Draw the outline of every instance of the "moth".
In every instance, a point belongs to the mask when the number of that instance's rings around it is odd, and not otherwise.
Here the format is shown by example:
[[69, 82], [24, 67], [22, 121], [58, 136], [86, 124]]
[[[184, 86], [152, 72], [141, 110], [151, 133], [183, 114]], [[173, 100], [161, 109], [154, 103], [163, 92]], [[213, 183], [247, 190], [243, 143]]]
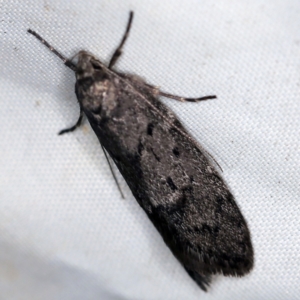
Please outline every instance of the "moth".
[[216, 98], [216, 96], [208, 96], [197, 98], [185, 98], [163, 92], [158, 88], [147, 83], [137, 76], [116, 71], [113, 67], [122, 53], [122, 49], [130, 31], [134, 12], [130, 12], [128, 24], [121, 42], [107, 66], [88, 52], [82, 50], [76, 54], [77, 62], [66, 58], [35, 32], [29, 29], [28, 32], [33, 35], [62, 60], [76, 75], [75, 91], [80, 107], [80, 115], [75, 125], [60, 132], [62, 134], [73, 131], [81, 125], [83, 115], [86, 116], [101, 145], [112, 159], [130, 188], [135, 198], [159, 232], [167, 245], [192, 278], [203, 290], [207, 290], [213, 274], [221, 273], [226, 276], [243, 276], [252, 269], [254, 258], [249, 229], [229, 189], [205, 151], [197, 144], [172, 111], [159, 100], [159, 96], [167, 97], [175, 100], [195, 102]]

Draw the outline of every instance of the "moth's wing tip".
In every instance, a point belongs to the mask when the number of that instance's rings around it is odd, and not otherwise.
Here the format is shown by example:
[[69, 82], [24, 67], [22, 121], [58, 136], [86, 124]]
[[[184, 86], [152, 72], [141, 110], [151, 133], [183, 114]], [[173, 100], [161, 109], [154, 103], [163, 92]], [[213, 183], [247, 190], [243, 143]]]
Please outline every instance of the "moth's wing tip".
[[196, 272], [189, 269], [185, 266], [184, 267], [186, 271], [189, 275], [197, 284], [203, 291], [207, 292], [208, 287], [210, 286], [211, 280], [211, 276], [207, 275], [202, 275]]
[[[224, 263], [217, 265], [217, 269], [216, 273], [219, 273], [225, 276], [241, 277], [245, 276], [251, 272], [253, 270], [254, 266], [254, 257], [253, 252], [250, 252], [249, 254], [242, 259], [237, 263], [233, 265], [224, 265]], [[252, 250], [251, 248], [250, 251]]]

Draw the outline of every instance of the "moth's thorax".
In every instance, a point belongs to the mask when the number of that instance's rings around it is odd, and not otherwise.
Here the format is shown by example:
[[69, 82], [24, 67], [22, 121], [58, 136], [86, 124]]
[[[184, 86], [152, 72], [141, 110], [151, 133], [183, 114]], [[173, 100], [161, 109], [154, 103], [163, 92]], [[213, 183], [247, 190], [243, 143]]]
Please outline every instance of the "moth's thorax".
[[77, 55], [77, 62], [76, 67], [77, 69], [75, 73], [77, 81], [76, 84], [76, 93], [79, 101], [82, 105], [85, 111], [94, 111], [101, 112], [98, 117], [103, 116], [109, 116], [111, 111], [116, 105], [115, 88], [114, 81], [110, 72], [102, 63], [89, 53], [85, 51], [80, 51]]

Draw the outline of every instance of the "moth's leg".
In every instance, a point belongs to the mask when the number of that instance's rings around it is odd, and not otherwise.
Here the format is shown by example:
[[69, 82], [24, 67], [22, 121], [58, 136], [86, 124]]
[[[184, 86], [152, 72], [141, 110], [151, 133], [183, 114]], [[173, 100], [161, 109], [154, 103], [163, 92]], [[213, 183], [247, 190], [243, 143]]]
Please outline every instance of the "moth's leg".
[[116, 176], [111, 163], [106, 151], [102, 144], [100, 143], [101, 146], [104, 153], [109, 166], [110, 170], [112, 174], [116, 184], [118, 188], [122, 198], [125, 199], [124, 195], [119, 184]]
[[27, 30], [27, 31], [34, 36], [43, 44], [51, 51], [56, 55], [63, 61], [65, 65], [74, 71], [76, 71], [76, 66], [72, 61], [68, 59], [64, 56], [52, 46], [38, 34], [34, 31], [30, 29]]
[[128, 37], [132, 22], [133, 17], [133, 13], [134, 12], [130, 11], [129, 19], [128, 22], [127, 27], [120, 44], [116, 50], [115, 51], [109, 63], [108, 69], [112, 69], [119, 57], [121, 56], [122, 52], [122, 48], [125, 42]]
[[152, 85], [146, 83], [146, 86], [151, 89], [154, 89], [159, 96], [161, 96], [169, 98], [182, 102], [196, 102], [213, 99], [217, 98], [217, 96], [213, 95], [203, 96], [205, 97], [193, 98], [188, 98], [182, 97], [175, 95], [167, 93], [161, 91], [156, 87]]
[[80, 105], [80, 114], [78, 119], [75, 125], [72, 126], [72, 127], [61, 130], [58, 134], [61, 135], [66, 133], [71, 132], [73, 131], [81, 125], [83, 117], [83, 113], [84, 115], [82, 107]]
[[185, 102], [196, 102], [208, 100], [212, 99], [216, 99], [218, 97], [214, 95], [210, 95], [197, 98], [187, 98], [174, 95], [160, 91], [159, 90], [159, 95], [162, 96], [173, 99], [178, 101]]

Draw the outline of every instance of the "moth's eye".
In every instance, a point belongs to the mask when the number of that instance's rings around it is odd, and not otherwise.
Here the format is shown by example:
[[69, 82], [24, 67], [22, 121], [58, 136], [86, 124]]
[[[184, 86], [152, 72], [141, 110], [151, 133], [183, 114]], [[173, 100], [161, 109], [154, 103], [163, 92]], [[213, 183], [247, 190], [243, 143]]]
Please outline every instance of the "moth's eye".
[[102, 67], [100, 65], [93, 63], [92, 64], [93, 68], [96, 70], [102, 70]]
[[79, 75], [83, 75], [84, 74], [84, 70], [81, 68], [77, 68], [76, 72], [78, 76]]

